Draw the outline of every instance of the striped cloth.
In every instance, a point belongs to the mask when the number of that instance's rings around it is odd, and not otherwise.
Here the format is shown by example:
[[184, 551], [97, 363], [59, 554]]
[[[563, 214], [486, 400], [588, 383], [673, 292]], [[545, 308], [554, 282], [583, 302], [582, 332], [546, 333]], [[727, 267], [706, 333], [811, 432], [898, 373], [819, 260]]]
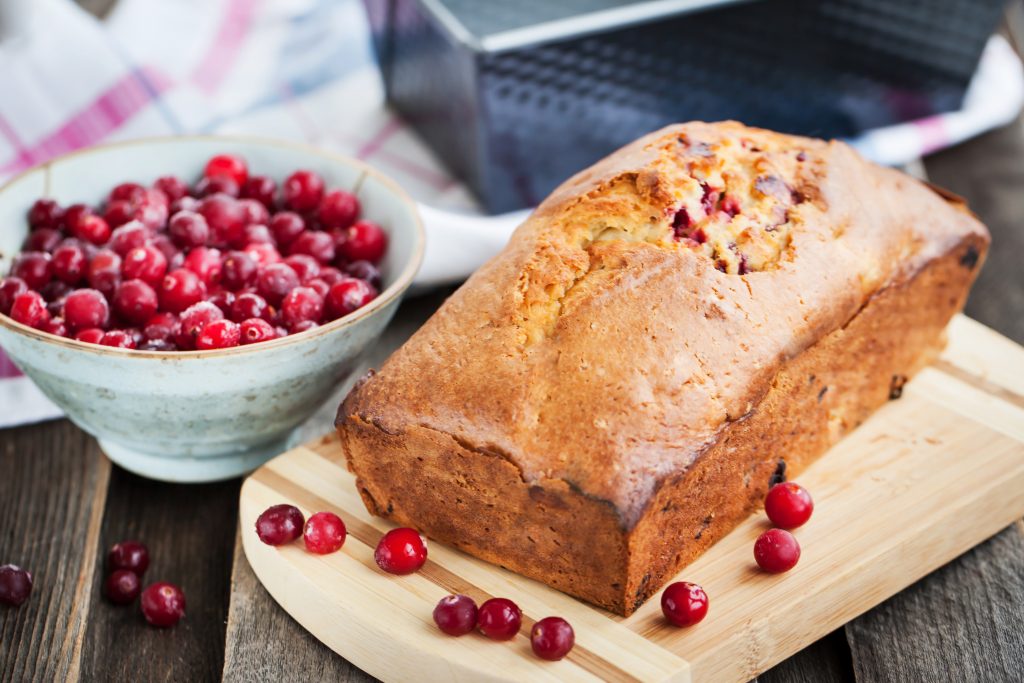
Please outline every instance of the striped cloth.
[[[383, 104], [383, 89], [373, 63], [366, 20], [358, 0], [119, 0], [111, 16], [101, 24], [68, 0], [0, 0], [2, 10], [21, 5], [20, 32], [0, 41], [0, 180], [55, 156], [99, 142], [189, 132], [253, 134], [305, 141], [369, 161], [434, 207], [475, 213], [475, 204], [466, 189], [441, 168], [429, 150]], [[1011, 120], [1020, 109], [1024, 93], [1021, 65], [1010, 47], [998, 36], [989, 43], [962, 111], [873, 131], [851, 142], [868, 157], [887, 164], [903, 163]], [[55, 417], [60, 414], [0, 352], [0, 428]], [[461, 221], [458, 242], [447, 221], [427, 220], [432, 245], [456, 242], [468, 255], [456, 272], [437, 274], [445, 265], [425, 263], [423, 285], [464, 276], [497, 248], [494, 240], [466, 243], [466, 220]]]

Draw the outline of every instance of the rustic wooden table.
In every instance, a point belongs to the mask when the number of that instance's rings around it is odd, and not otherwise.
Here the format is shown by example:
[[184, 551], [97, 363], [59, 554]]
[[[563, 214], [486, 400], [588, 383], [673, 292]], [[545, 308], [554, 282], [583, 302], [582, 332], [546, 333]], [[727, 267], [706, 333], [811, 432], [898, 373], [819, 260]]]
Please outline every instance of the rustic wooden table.
[[[11, 561], [33, 571], [36, 585], [31, 600], [19, 609], [0, 609], [0, 680], [101, 680], [371, 680], [368, 676], [322, 646], [277, 606], [255, 578], [239, 547], [236, 512], [240, 480], [203, 485], [172, 485], [145, 480], [110, 464], [91, 438], [66, 420], [0, 431], [0, 564]], [[763, 681], [1024, 680], [1024, 520], [1018, 523], [764, 674]], [[926, 159], [928, 178], [966, 197], [993, 233], [993, 250], [966, 309], [969, 315], [1024, 344], [1024, 276], [1019, 259], [1024, 250], [1024, 117], [1011, 125]], [[187, 618], [172, 630], [147, 628], [137, 607], [115, 608], [101, 598], [104, 554], [111, 544], [129, 538], [144, 540], [150, 547], [152, 562], [147, 578], [168, 580], [182, 585], [188, 600]], [[408, 300], [367, 364], [377, 364], [436, 309], [448, 292]], [[89, 0], [82, 3], [102, 11], [113, 0]], [[322, 416], [323, 430], [329, 429], [329, 407]]]

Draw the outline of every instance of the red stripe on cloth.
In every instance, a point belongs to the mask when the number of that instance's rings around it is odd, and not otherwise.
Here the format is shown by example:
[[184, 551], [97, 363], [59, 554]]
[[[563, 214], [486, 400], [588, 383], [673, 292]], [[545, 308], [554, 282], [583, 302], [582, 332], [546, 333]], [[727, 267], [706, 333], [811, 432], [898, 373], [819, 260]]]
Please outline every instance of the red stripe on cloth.
[[241, 47], [248, 35], [255, 12], [255, 0], [230, 0], [221, 19], [221, 23], [209, 48], [194, 70], [192, 79], [198, 87], [208, 93], [213, 93], [222, 82], [235, 62]]
[[14, 378], [22, 376], [22, 373], [4, 353], [2, 349], [0, 349], [0, 380]]
[[384, 144], [390, 138], [401, 129], [401, 125], [396, 118], [389, 116], [387, 123], [364, 145], [356, 153], [357, 158], [364, 160], [378, 151]]

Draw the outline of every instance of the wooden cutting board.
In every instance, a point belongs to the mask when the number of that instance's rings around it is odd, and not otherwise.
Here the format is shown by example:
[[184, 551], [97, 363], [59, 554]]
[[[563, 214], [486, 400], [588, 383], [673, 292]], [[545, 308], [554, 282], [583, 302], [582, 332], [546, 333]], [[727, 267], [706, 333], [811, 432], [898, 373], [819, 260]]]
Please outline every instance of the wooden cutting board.
[[[376, 542], [391, 525], [367, 514], [345, 465], [340, 443], [332, 436], [281, 455], [248, 477], [241, 491], [240, 520], [244, 550], [257, 576], [275, 599], [295, 619], [341, 656], [384, 681], [489, 680], [743, 681], [757, 675], [1024, 516], [1024, 349], [977, 323], [960, 316], [950, 326], [950, 344], [942, 359], [905, 386], [902, 398], [888, 404], [798, 478], [816, 499], [812, 521], [796, 532], [804, 553], [797, 567], [785, 575], [759, 573], [752, 557], [753, 540], [768, 526], [763, 513], [753, 515], [678, 576], [702, 584], [711, 598], [706, 621], [686, 630], [665, 624], [657, 596], [625, 620], [438, 543], [429, 544], [429, 561], [418, 574], [399, 578], [379, 572], [372, 558]], [[333, 509], [345, 519], [350, 534], [341, 552], [323, 557], [305, 553], [301, 541], [279, 549], [261, 544], [252, 529], [256, 518], [266, 507], [283, 502], [295, 504], [306, 514]], [[507, 643], [494, 643], [475, 633], [455, 639], [439, 633], [430, 617], [437, 600], [451, 592], [466, 593], [480, 602], [490, 596], [510, 597], [525, 610], [521, 636]], [[576, 646], [567, 659], [553, 664], [534, 658], [529, 647], [529, 626], [549, 614], [566, 617], [576, 629]]]

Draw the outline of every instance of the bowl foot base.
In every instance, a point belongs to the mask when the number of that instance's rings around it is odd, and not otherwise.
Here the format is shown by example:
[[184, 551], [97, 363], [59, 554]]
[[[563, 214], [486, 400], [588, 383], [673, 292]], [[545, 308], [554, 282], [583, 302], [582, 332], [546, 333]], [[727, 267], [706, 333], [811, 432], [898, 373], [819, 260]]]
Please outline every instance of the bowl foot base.
[[292, 447], [291, 434], [283, 438], [234, 454], [191, 457], [175, 457], [147, 454], [104, 439], [97, 439], [100, 447], [110, 460], [127, 470], [144, 477], [168, 482], [183, 483], [211, 482], [234, 478], [249, 473], [270, 459]]

